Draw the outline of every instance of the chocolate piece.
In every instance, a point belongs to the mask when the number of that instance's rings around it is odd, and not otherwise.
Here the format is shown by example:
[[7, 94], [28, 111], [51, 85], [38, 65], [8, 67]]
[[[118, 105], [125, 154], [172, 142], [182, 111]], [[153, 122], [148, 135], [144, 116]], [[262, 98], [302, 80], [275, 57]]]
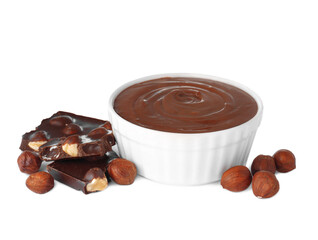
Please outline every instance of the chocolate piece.
[[108, 186], [108, 181], [105, 174], [107, 166], [109, 159], [106, 155], [101, 157], [86, 157], [86, 158], [55, 161], [48, 165], [47, 164], [47, 169], [50, 174], [54, 177], [54, 179], [77, 190], [81, 190], [86, 194], [93, 192], [104, 190]]
[[103, 156], [107, 151], [111, 150], [111, 146], [115, 144], [115, 140], [112, 131], [110, 123], [107, 121], [82, 116], [60, 111], [56, 113], [49, 118], [42, 121], [40, 126], [37, 127], [36, 130], [29, 132], [23, 135], [20, 150], [29, 150], [38, 152], [41, 159], [46, 161], [80, 157], [95, 156]]

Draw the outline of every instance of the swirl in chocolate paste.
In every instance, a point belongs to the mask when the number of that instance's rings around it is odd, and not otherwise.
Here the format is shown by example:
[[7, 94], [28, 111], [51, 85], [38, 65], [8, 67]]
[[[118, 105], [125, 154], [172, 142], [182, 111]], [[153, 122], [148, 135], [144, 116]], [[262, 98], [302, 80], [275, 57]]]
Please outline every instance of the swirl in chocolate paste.
[[197, 78], [177, 77], [175, 78], [163, 78], [151, 80], [135, 84], [122, 91], [116, 98], [114, 102], [114, 109], [120, 116], [129, 121], [140, 126], [161, 131], [183, 133], [197, 133], [210, 132], [222, 130], [237, 126], [251, 119], [256, 115], [258, 107], [254, 98], [244, 91], [231, 85], [212, 80]]

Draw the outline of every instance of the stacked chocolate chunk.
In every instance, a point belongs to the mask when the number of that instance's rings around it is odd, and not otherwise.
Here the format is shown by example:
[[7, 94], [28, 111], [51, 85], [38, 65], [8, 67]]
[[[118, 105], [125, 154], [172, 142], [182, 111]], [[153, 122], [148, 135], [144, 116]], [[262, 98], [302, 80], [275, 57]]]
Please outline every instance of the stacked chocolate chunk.
[[[134, 164], [124, 159], [119, 158], [116, 153], [112, 151], [112, 146], [115, 145], [115, 141], [110, 122], [60, 111], [56, 113], [49, 118], [43, 120], [41, 124], [34, 130], [23, 135], [20, 148], [23, 152], [17, 161], [22, 172], [31, 173], [36, 172], [40, 167], [41, 160], [46, 161], [54, 161], [47, 166], [48, 172], [57, 180], [77, 190], [82, 190], [85, 194], [103, 190], [107, 187], [110, 178], [117, 182], [117, 178], [130, 178], [124, 183], [131, 184], [136, 176], [136, 168]], [[124, 162], [124, 167], [120, 164], [115, 165], [121, 167], [120, 171], [110, 169], [114, 164], [110, 164], [114, 159]], [[108, 172], [120, 172], [125, 174], [121, 176], [108, 174]], [[42, 183], [40, 178], [39, 183], [35, 183], [34, 185]], [[32, 190], [33, 186], [26, 185]], [[30, 165], [37, 165], [32, 167], [30, 171]]]

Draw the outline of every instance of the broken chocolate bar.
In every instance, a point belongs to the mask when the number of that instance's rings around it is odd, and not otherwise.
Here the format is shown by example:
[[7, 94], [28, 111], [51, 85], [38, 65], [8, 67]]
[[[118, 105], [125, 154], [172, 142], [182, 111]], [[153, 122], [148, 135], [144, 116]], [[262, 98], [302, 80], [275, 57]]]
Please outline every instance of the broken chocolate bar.
[[23, 135], [20, 150], [29, 150], [38, 152], [41, 159], [46, 161], [93, 156], [102, 156], [107, 152], [111, 150], [111, 146], [115, 145], [115, 140], [112, 131], [110, 122], [60, 111], [53, 115], [49, 118], [42, 121], [41, 125], [36, 128], [36, 130], [27, 133]]
[[55, 161], [48, 165], [47, 164], [47, 169], [50, 174], [54, 177], [54, 179], [77, 190], [81, 190], [86, 194], [93, 192], [100, 191], [104, 190], [108, 185], [108, 181], [106, 177], [106, 170], [109, 158], [106, 156], [101, 157], [88, 157], [79, 159], [75, 159]]

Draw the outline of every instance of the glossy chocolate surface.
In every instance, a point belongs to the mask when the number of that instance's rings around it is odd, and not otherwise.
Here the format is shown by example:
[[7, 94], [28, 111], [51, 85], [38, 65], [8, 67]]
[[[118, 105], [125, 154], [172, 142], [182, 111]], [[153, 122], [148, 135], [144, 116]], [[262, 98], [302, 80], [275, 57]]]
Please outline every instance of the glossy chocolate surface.
[[[60, 111], [56, 113], [49, 118], [43, 120], [36, 130], [29, 132], [23, 135], [20, 150], [26, 150], [37, 151], [41, 159], [46, 161], [63, 159], [68, 158], [92, 156], [103, 156], [107, 151], [111, 150], [111, 146], [115, 144], [115, 140], [111, 128], [111, 124], [107, 121], [97, 119]], [[73, 156], [63, 151], [62, 147], [64, 143], [77, 144], [78, 155]], [[41, 144], [37, 150], [31, 148], [32, 143], [40, 141]]]
[[[116, 152], [110, 151], [106, 153], [108, 154], [101, 157], [92, 157], [76, 158], [68, 160], [55, 161], [48, 165], [47, 164], [47, 169], [50, 174], [54, 177], [54, 179], [64, 184], [77, 190], [83, 191], [86, 195], [89, 193], [86, 188], [88, 182], [92, 180], [95, 176], [91, 176], [91, 171], [93, 170], [100, 169], [103, 174], [108, 178], [108, 182], [110, 179], [107, 173], [107, 165], [113, 160], [119, 157]], [[100, 174], [96, 177], [102, 177]]]
[[77, 190], [82, 190], [85, 194], [89, 193], [86, 188], [87, 183], [88, 185], [87, 177], [87, 173], [92, 169], [96, 168], [100, 168], [104, 174], [106, 171], [107, 165], [109, 159], [105, 156], [101, 157], [88, 157], [84, 158], [67, 160], [55, 161], [48, 165], [47, 164], [47, 169], [50, 174], [54, 177], [54, 179], [60, 182]]
[[182, 77], [167, 77], [141, 82], [133, 85], [123, 90], [116, 98], [114, 102], [114, 110], [123, 118], [137, 125], [147, 128], [166, 132], [187, 133], [197, 133], [212, 132], [231, 128], [245, 123], [256, 115], [258, 108], [257, 104], [253, 97], [244, 91], [234, 86], [221, 82], [207, 79]]

